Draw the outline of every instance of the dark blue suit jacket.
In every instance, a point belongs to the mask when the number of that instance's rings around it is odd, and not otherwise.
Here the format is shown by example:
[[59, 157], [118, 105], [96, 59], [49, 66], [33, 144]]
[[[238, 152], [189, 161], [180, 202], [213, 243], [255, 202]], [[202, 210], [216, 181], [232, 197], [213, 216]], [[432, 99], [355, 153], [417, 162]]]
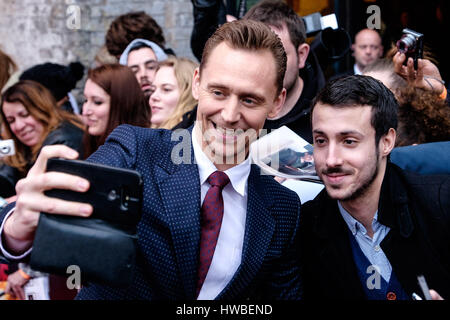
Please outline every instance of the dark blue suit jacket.
[[[173, 148], [180, 141], [171, 141], [171, 131], [147, 129], [123, 125], [114, 130], [102, 147], [87, 160], [113, 166], [134, 169], [141, 173], [144, 183], [144, 197], [142, 218], [138, 226], [140, 257], [134, 283], [129, 288], [121, 289], [95, 284], [84, 287], [78, 295], [78, 299], [138, 299], [191, 300], [195, 299], [196, 283], [200, 236], [200, 185], [197, 165], [193, 164], [194, 157], [191, 142], [187, 151], [192, 164], [174, 164], [171, 158]], [[292, 252], [292, 245], [299, 222], [300, 202], [297, 195], [284, 187], [268, 176], [260, 175], [258, 168], [253, 165], [248, 181], [248, 201], [245, 236], [241, 264], [231, 281], [217, 298], [226, 300], [233, 299], [259, 298], [270, 299], [298, 299], [301, 291], [297, 257]]]

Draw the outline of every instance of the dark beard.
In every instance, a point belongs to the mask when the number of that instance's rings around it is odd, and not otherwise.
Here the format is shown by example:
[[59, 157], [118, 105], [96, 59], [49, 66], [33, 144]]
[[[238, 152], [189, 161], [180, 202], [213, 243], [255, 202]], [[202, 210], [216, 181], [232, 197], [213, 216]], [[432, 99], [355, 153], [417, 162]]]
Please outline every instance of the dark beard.
[[373, 175], [359, 188], [352, 194], [348, 197], [344, 199], [340, 199], [340, 201], [351, 201], [356, 199], [364, 195], [367, 191], [371, 185], [372, 185], [378, 174], [379, 168], [379, 152], [377, 147], [376, 152], [376, 166]]

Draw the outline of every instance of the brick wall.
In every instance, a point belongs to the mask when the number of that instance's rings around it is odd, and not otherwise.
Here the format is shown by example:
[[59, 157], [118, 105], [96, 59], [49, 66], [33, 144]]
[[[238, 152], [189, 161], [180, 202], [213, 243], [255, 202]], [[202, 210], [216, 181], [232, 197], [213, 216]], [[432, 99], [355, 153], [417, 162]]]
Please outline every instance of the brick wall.
[[[104, 36], [112, 20], [119, 15], [131, 11], [144, 11], [153, 17], [163, 29], [166, 40], [166, 46], [172, 48], [178, 56], [184, 56], [194, 59], [190, 47], [190, 36], [193, 24], [191, 0], [46, 0], [0, 0], [0, 47], [14, 59], [21, 70], [25, 69], [35, 64], [49, 61], [64, 64], [74, 61], [79, 60], [87, 67], [91, 65], [98, 50], [104, 43]], [[75, 16], [77, 9], [80, 13], [78, 20]]]

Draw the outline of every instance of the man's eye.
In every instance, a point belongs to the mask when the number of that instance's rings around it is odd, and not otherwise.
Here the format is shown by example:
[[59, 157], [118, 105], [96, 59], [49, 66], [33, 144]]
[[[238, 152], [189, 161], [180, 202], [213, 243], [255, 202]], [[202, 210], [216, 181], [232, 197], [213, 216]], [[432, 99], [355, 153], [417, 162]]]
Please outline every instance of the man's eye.
[[255, 104], [255, 100], [254, 100], [250, 98], [245, 98], [243, 99], [242, 100], [242, 101], [244, 104], [251, 105]]
[[316, 138], [315, 140], [315, 144], [318, 145], [324, 144], [325, 143], [325, 139], [321, 138]]
[[349, 139], [345, 139], [344, 142], [344, 144], [349, 145], [355, 145], [356, 143], [356, 141], [354, 140]]
[[218, 96], [223, 96], [223, 93], [222, 92], [217, 90], [214, 90], [212, 91], [213, 95]]

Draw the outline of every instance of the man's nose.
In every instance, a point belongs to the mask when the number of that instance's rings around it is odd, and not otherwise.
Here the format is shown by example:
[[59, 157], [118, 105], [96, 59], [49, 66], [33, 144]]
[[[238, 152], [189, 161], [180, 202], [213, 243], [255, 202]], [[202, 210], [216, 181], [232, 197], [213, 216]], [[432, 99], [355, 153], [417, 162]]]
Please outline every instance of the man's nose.
[[372, 46], [370, 46], [366, 49], [366, 53], [368, 54], [372, 54], [375, 50], [376, 49]]
[[137, 79], [139, 80], [147, 77], [146, 74], [145, 68], [139, 68], [139, 69], [136, 74]]
[[230, 97], [223, 108], [221, 114], [222, 117], [225, 122], [232, 123], [239, 121], [241, 117], [239, 101], [240, 100], [236, 97]]
[[327, 167], [334, 167], [341, 166], [343, 162], [338, 146], [334, 143], [330, 143], [328, 149], [327, 155], [326, 162]]

